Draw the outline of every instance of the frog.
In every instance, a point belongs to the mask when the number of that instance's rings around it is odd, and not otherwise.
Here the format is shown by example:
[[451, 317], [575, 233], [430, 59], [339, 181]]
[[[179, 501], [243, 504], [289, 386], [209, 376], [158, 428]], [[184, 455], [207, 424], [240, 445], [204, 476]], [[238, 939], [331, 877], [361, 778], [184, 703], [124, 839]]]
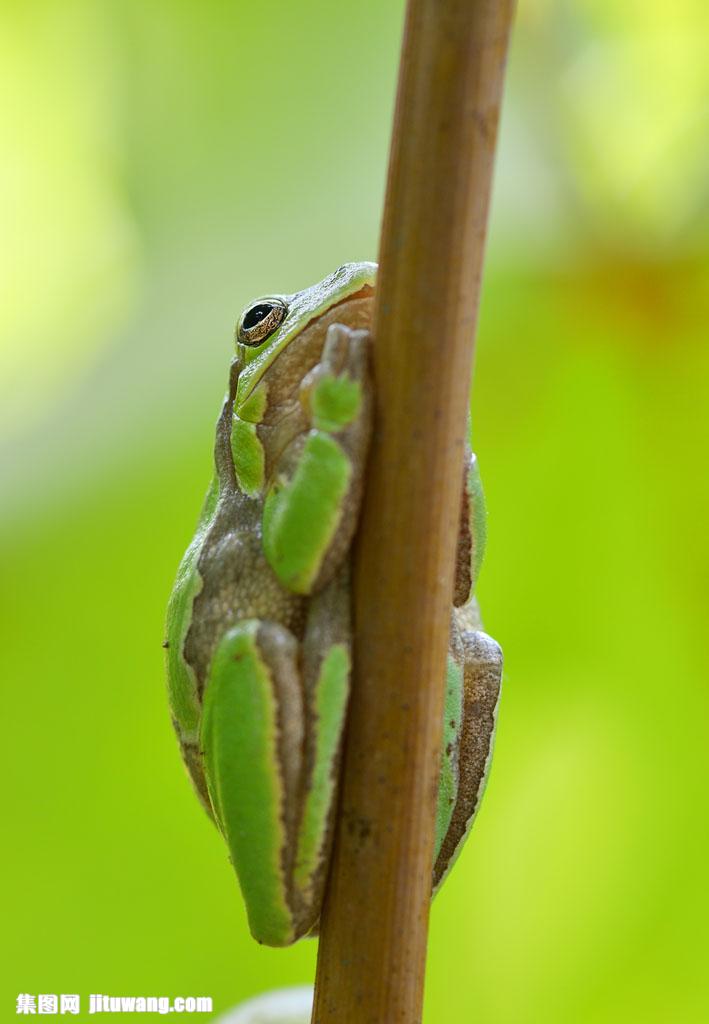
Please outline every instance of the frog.
[[[225, 840], [243, 896], [251, 934], [260, 943], [280, 947], [317, 932], [332, 846], [352, 671], [352, 552], [366, 486], [367, 458], [375, 425], [375, 386], [372, 373], [372, 331], [377, 265], [366, 262], [345, 264], [316, 285], [295, 293], [264, 296], [247, 305], [237, 323], [227, 391], [216, 427], [213, 476], [193, 538], [181, 562], [168, 606], [165, 646], [170, 711], [184, 762], [199, 800]], [[474, 590], [485, 546], [485, 505], [476, 458], [467, 447], [461, 468], [463, 476], [442, 723], [432, 893], [437, 892], [460, 852], [476, 814], [489, 772], [501, 682], [502, 656], [499, 645], [483, 631]]]

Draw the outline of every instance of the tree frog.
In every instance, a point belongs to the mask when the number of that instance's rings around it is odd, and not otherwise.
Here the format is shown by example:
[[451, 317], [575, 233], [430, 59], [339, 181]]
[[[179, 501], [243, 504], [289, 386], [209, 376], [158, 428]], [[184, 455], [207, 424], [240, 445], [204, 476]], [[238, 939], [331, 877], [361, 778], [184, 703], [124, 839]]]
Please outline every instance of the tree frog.
[[[226, 841], [246, 905], [251, 932], [259, 942], [281, 947], [317, 930], [331, 844], [351, 672], [350, 551], [362, 500], [374, 408], [369, 356], [376, 264], [347, 263], [315, 286], [294, 294], [263, 297], [249, 305], [239, 319], [228, 390], [216, 428], [215, 471], [194, 537], [180, 565], [168, 608], [166, 650], [170, 705], [183, 757], [199, 798]], [[457, 551], [456, 585], [452, 610], [432, 889], [438, 889], [464, 842], [479, 803], [489, 766], [501, 676], [501, 651], [482, 630], [473, 590], [483, 551], [486, 521], [476, 459], [468, 453], [461, 469], [465, 479]]]

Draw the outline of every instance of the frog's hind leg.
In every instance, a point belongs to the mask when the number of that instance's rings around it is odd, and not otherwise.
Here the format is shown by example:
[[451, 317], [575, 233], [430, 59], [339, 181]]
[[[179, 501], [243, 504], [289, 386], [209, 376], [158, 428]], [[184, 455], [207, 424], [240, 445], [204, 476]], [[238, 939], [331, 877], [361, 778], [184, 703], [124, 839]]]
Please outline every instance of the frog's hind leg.
[[288, 945], [317, 927], [332, 837], [335, 799], [350, 679], [349, 595], [346, 565], [323, 591], [311, 598], [304, 640], [300, 644], [290, 631], [275, 622], [247, 620], [225, 632], [210, 665], [203, 703], [201, 739], [207, 785], [216, 820], [228, 844], [246, 904], [251, 932], [258, 941], [275, 946]]
[[[458, 855], [470, 830], [484, 790], [491, 759], [502, 672], [502, 653], [499, 645], [479, 628], [479, 616], [475, 602], [471, 601], [462, 608], [454, 610], [453, 632], [456, 639], [449, 657], [449, 694], [455, 684], [455, 665], [462, 674], [462, 691], [460, 731], [456, 762], [452, 767], [457, 780], [457, 788], [450, 821], [435, 861], [433, 882], [434, 892], [440, 887]], [[442, 782], [445, 778], [447, 762], [445, 751], [442, 766]]]
[[209, 795], [219, 827], [227, 842], [246, 904], [251, 932], [258, 941], [271, 945], [286, 945], [298, 938], [298, 906], [292, 890], [292, 861], [302, 788], [304, 732], [303, 692], [300, 677], [297, 639], [283, 625], [261, 620], [246, 620], [226, 631], [212, 658], [205, 687], [200, 738]]

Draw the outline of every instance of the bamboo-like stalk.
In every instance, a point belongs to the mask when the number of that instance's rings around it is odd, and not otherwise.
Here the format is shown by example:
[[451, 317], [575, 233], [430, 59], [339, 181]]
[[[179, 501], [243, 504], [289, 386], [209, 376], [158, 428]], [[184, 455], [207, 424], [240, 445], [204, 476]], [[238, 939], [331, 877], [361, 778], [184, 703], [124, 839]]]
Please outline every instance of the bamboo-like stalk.
[[456, 538], [460, 506], [470, 377], [492, 170], [513, 0], [408, 0], [381, 243], [374, 330], [376, 421], [364, 508], [355, 561], [355, 674], [345, 755], [344, 778], [331, 875], [322, 919], [313, 1021], [319, 1024], [412, 1024], [421, 1020], [432, 865], [434, 816]]

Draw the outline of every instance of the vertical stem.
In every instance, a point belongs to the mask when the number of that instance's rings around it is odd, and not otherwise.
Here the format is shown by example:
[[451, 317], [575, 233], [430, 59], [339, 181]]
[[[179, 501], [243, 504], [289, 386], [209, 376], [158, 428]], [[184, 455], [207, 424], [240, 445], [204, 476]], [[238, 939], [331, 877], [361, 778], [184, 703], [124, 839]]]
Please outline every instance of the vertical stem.
[[377, 415], [364, 509], [355, 562], [355, 675], [345, 756], [343, 789], [331, 873], [322, 919], [313, 1022], [320, 1024], [413, 1024], [421, 1019], [443, 700], [470, 377], [493, 161], [513, 0], [409, 0], [404, 38], [382, 234], [374, 329], [374, 363]]

